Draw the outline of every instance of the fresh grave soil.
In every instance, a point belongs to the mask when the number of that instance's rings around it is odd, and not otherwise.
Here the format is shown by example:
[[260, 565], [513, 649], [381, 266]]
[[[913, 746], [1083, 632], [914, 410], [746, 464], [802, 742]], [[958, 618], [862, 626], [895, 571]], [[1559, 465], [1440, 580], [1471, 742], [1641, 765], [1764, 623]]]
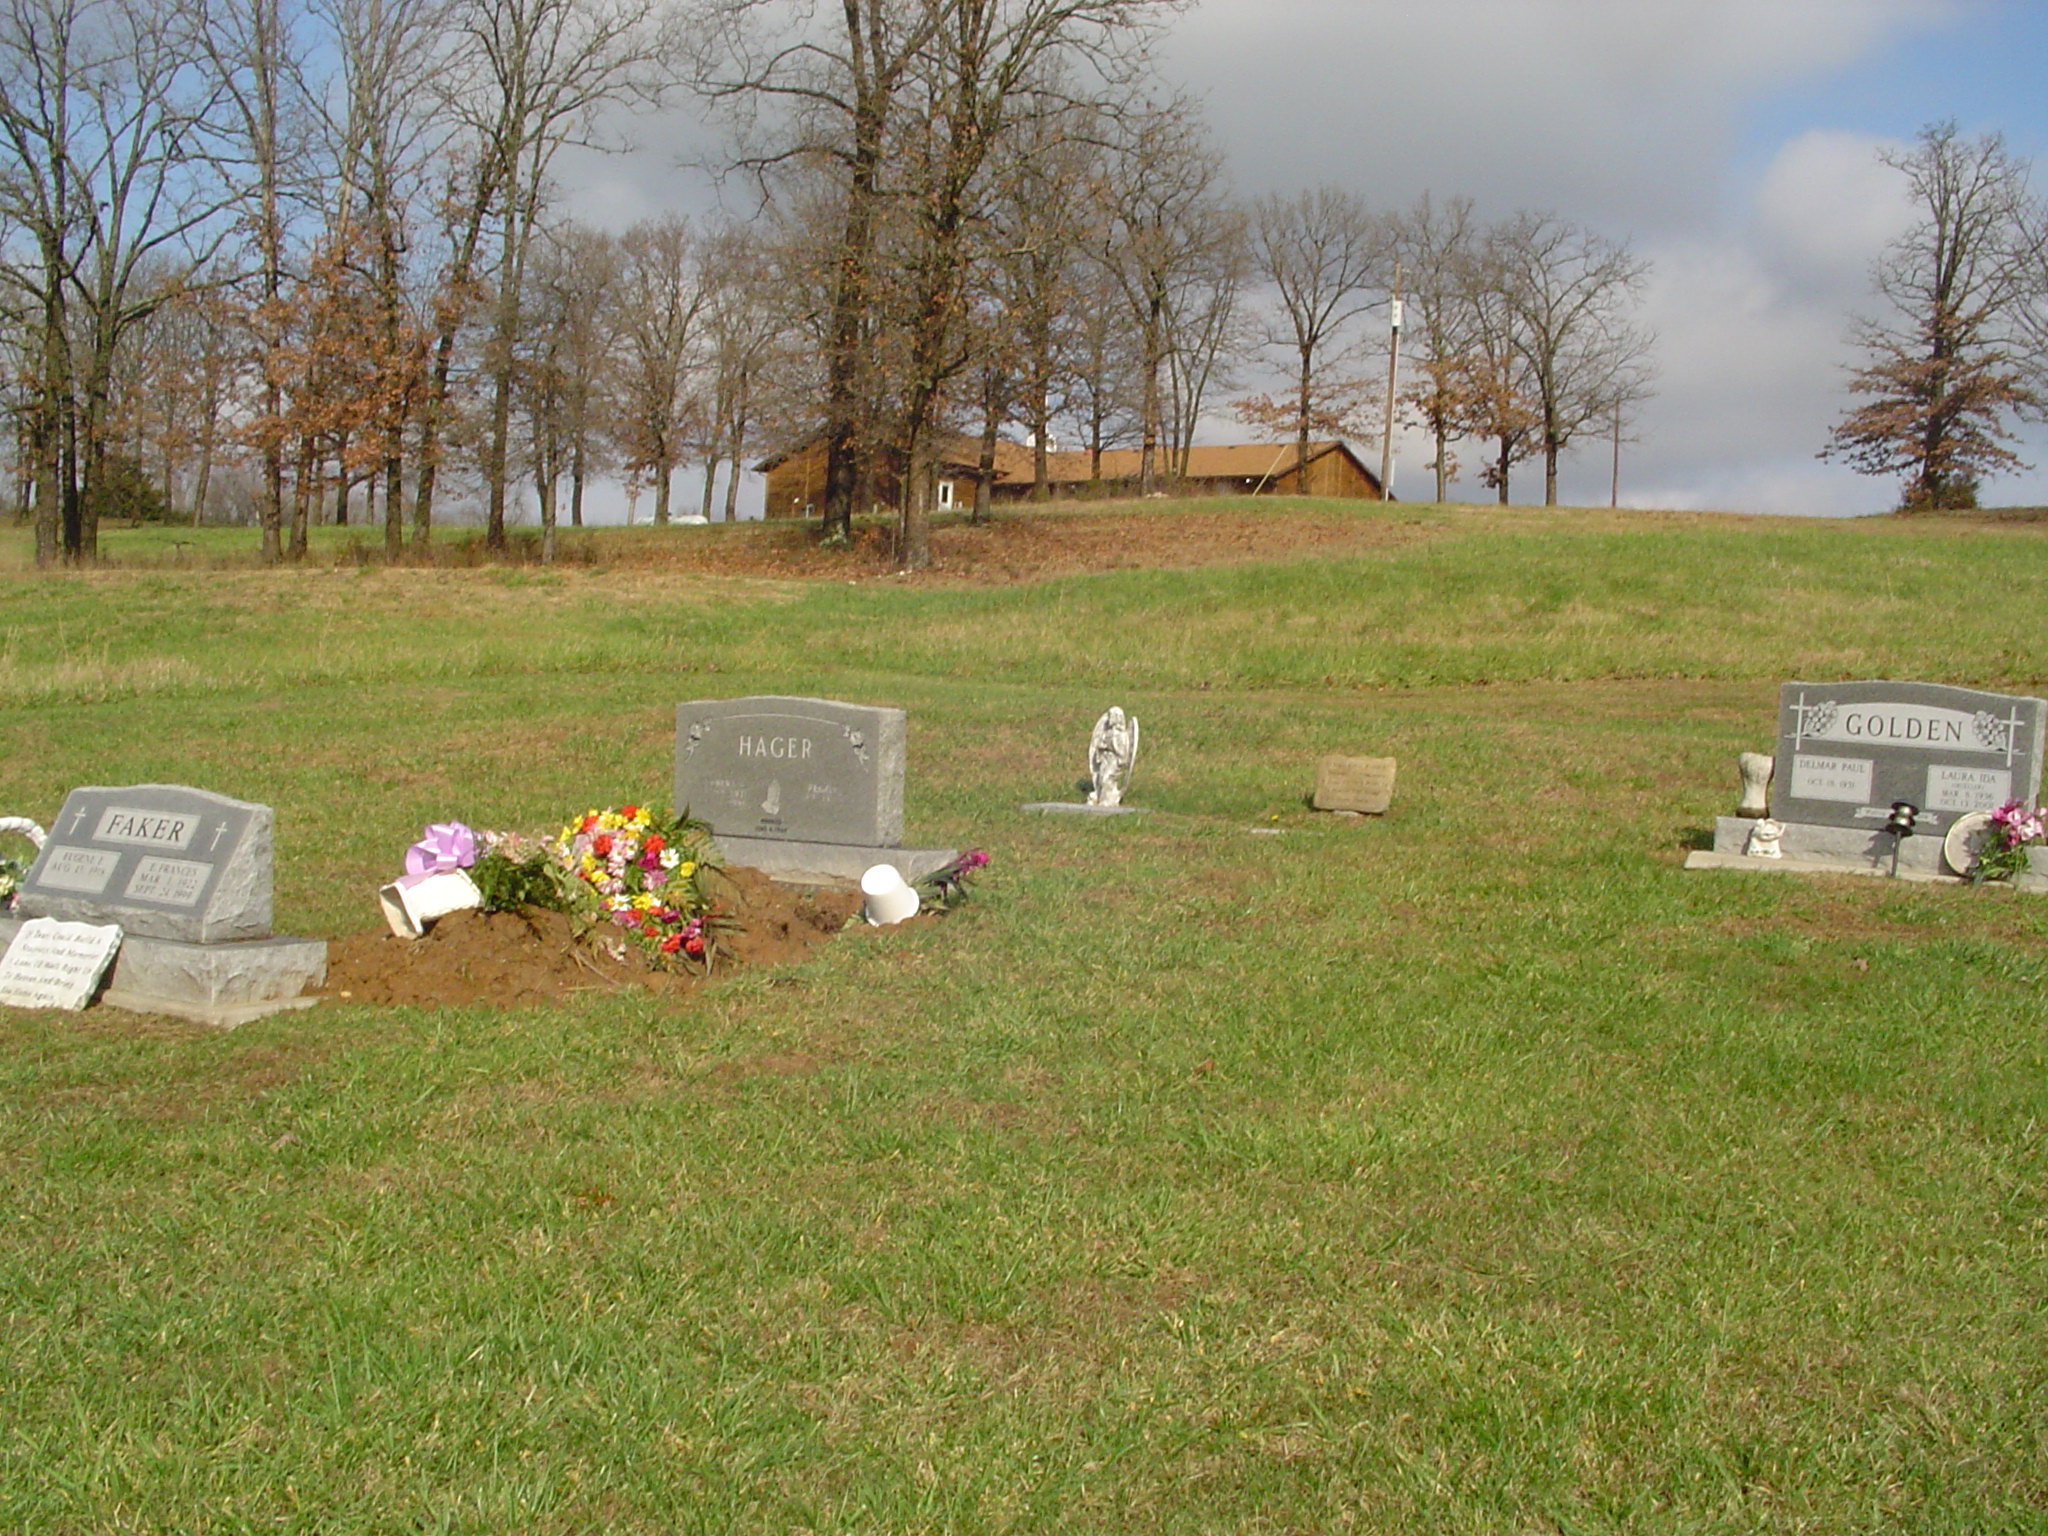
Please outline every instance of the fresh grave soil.
[[[582, 935], [567, 915], [533, 908], [515, 913], [457, 912], [436, 920], [420, 940], [403, 940], [380, 928], [331, 942], [325, 997], [382, 1004], [511, 1006], [560, 1001], [591, 992], [636, 987], [681, 1000], [704, 979], [695, 970], [651, 970], [641, 949], [625, 939], [600, 932]], [[718, 906], [732, 921], [719, 942], [715, 974], [742, 967], [799, 964], [841, 931], [861, 908], [858, 890], [801, 890], [778, 885], [760, 871], [741, 867], [723, 868]]]

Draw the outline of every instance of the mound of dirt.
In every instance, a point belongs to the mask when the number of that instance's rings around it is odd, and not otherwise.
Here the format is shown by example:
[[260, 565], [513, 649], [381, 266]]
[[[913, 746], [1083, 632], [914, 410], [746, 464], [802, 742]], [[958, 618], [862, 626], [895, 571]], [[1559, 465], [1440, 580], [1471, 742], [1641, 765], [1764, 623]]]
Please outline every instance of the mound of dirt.
[[[563, 1000], [587, 992], [636, 987], [681, 999], [701, 983], [696, 972], [652, 970], [639, 947], [602, 933], [582, 934], [564, 914], [532, 909], [516, 913], [458, 912], [437, 920], [420, 940], [402, 940], [382, 929], [359, 933], [331, 942], [325, 996], [384, 1004], [509, 1006]], [[855, 890], [799, 890], [781, 886], [754, 869], [727, 867], [718, 906], [730, 921], [715, 962], [719, 974], [736, 967], [799, 963], [840, 932], [859, 909], [862, 897]]]

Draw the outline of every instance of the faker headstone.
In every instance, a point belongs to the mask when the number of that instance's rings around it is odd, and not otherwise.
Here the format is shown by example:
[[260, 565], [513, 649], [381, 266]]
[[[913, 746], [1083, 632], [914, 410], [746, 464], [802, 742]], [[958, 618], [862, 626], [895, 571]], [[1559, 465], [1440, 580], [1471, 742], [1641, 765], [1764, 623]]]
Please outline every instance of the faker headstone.
[[269, 936], [272, 911], [272, 811], [267, 807], [181, 786], [142, 785], [119, 788], [88, 787], [72, 790], [20, 887], [17, 907], [25, 916], [122, 925], [126, 933], [196, 943], [212, 943]]
[[1776, 767], [1770, 790], [1770, 815], [1781, 822], [1881, 830], [1894, 802], [1906, 801], [1919, 808], [1919, 831], [1942, 832], [1963, 814], [1992, 810], [2014, 797], [2032, 803], [2039, 794], [2047, 701], [1916, 682], [1859, 681], [1827, 684], [1792, 682], [1781, 686]]
[[269, 807], [183, 786], [159, 785], [89, 787], [72, 790], [18, 891], [17, 912], [32, 922], [0, 921], [0, 937], [10, 938], [38, 918], [102, 926], [119, 940], [99, 1001], [133, 1011], [167, 1013], [223, 1027], [316, 1001], [305, 992], [326, 977], [326, 942], [272, 936], [272, 812]]

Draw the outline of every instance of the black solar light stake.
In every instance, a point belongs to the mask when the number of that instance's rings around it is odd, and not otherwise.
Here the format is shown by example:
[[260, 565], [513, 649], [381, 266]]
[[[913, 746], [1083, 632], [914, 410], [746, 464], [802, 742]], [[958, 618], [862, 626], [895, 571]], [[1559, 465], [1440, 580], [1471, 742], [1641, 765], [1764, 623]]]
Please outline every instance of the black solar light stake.
[[1883, 830], [1893, 838], [1893, 848], [1891, 874], [1896, 879], [1901, 844], [1904, 838], [1914, 835], [1919, 808], [1904, 800], [1892, 803], [1889, 817]]

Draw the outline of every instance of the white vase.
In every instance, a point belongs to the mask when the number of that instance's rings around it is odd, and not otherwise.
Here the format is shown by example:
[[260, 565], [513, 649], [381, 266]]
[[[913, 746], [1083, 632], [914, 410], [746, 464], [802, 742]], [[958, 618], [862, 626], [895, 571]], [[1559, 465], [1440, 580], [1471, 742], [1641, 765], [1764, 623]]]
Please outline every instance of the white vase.
[[916, 914], [920, 905], [919, 894], [893, 865], [879, 864], [868, 869], [861, 878], [865, 917], [869, 924], [878, 926], [898, 923]]
[[407, 939], [420, 939], [432, 921], [451, 912], [479, 907], [482, 895], [467, 873], [458, 869], [417, 877], [405, 877], [379, 890], [379, 901], [388, 925], [396, 936]]

